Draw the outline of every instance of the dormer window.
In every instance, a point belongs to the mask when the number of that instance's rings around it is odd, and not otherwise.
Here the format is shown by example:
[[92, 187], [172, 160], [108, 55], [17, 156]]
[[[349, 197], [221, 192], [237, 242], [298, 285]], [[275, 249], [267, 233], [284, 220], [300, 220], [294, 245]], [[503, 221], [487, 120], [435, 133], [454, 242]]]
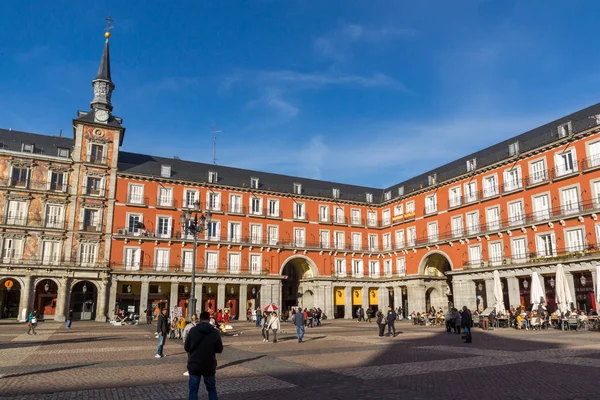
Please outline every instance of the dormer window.
[[294, 194], [302, 194], [302, 185], [299, 183], [294, 183], [293, 186], [293, 190]]
[[336, 188], [333, 188], [332, 190], [332, 194], [334, 199], [338, 199], [340, 196], [340, 190]]
[[69, 149], [67, 148], [58, 148], [58, 157], [65, 158], [69, 158]]
[[258, 189], [259, 187], [259, 178], [252, 177], [251, 179], [250, 177], [250, 185], [251, 189]]
[[428, 176], [428, 184], [431, 185], [435, 185], [437, 181], [437, 175], [435, 174], [433, 174]]
[[404, 186], [402, 186], [398, 188], [398, 196], [400, 196], [404, 195]]
[[509, 145], [509, 156], [515, 156], [519, 154], [519, 143], [518, 141], [510, 144]]
[[572, 126], [571, 121], [570, 121], [566, 123], [558, 126], [558, 136], [561, 138], [569, 136], [572, 132]]
[[30, 143], [23, 143], [22, 146], [22, 151], [24, 152], [33, 153], [34, 151], [34, 144]]
[[366, 193], [366, 202], [368, 203], [372, 203], [373, 201], [373, 194], [371, 193]]
[[386, 191], [384, 194], [384, 200], [386, 201], [391, 200], [391, 191]]
[[467, 172], [470, 172], [475, 171], [477, 165], [476, 160], [476, 158], [474, 158], [470, 160], [467, 160], [466, 164], [467, 166]]
[[208, 182], [211, 183], [216, 183], [218, 179], [218, 175], [216, 171], [209, 171], [208, 174]]
[[161, 177], [163, 177], [167, 178], [171, 177], [171, 166], [169, 165], [161, 165]]

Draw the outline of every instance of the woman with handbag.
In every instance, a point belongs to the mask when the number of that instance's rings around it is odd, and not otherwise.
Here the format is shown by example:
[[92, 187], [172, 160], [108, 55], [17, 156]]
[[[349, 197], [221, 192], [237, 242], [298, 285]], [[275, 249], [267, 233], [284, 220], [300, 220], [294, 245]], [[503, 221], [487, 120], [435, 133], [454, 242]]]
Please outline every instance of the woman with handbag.
[[270, 317], [269, 322], [268, 328], [272, 330], [273, 332], [273, 336], [274, 338], [273, 343], [277, 343], [277, 333], [280, 328], [280, 322], [279, 317], [278, 317], [276, 312], [273, 312]]
[[385, 327], [387, 323], [387, 319], [385, 315], [383, 314], [381, 310], [380, 309], [377, 313], [377, 317], [376, 321], [379, 328], [379, 337], [384, 337], [384, 335]]
[[34, 309], [29, 315], [28, 318], [28, 326], [29, 328], [27, 334], [31, 334], [32, 331], [35, 336], [37, 334], [35, 330], [35, 328], [37, 325], [37, 310]]

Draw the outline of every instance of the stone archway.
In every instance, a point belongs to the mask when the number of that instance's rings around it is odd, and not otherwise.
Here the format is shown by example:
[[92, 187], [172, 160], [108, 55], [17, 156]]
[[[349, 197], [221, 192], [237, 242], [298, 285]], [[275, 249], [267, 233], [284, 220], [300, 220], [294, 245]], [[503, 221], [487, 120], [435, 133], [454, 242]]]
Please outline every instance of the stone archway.
[[[282, 280], [282, 289], [281, 306], [282, 310], [287, 310], [291, 307], [306, 303], [300, 300], [307, 291], [314, 293], [304, 286], [301, 290], [301, 282], [315, 278], [318, 274], [318, 269], [311, 259], [303, 255], [295, 255], [285, 260], [282, 266], [280, 274], [286, 277]], [[314, 298], [312, 302], [314, 303]]]
[[426, 304], [431, 303], [427, 307], [427, 312], [432, 304], [437, 309], [453, 306], [454, 301], [452, 291], [451, 275], [446, 273], [453, 271], [453, 266], [449, 256], [443, 252], [438, 250], [434, 250], [427, 253], [422, 259], [419, 269], [419, 273], [424, 279], [430, 283], [430, 287], [426, 292]]
[[[58, 292], [59, 290], [63, 290], [66, 288], [61, 288], [58, 282], [52, 278], [41, 278], [36, 281], [34, 288], [35, 290], [33, 309], [36, 310], [40, 319], [55, 319], [57, 310]], [[64, 316], [58, 315], [59, 319]]]
[[14, 278], [4, 278], [0, 280], [0, 319], [17, 319], [18, 317], [22, 286], [20, 281]]
[[73, 310], [73, 319], [78, 320], [95, 320], [98, 294], [98, 289], [95, 283], [88, 281], [78, 281], [72, 285], [69, 307]]

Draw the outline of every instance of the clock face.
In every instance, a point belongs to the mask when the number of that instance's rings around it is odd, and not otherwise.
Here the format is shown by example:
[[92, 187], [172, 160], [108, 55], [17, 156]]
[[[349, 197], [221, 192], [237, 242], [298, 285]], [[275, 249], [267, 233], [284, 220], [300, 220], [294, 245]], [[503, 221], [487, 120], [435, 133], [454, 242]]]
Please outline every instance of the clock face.
[[104, 110], [96, 110], [95, 113], [95, 119], [101, 122], [105, 122], [108, 120], [109, 116], [109, 115], [108, 111]]

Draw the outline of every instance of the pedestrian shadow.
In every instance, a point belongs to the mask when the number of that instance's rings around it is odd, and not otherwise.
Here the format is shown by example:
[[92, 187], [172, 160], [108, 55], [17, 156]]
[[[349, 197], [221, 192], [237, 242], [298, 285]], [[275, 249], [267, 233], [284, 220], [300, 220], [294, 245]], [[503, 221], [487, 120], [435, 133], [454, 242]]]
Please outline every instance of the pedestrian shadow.
[[24, 373], [13, 374], [5, 375], [1, 376], [1, 378], [14, 378], [32, 375], [35, 375], [47, 373], [56, 372], [80, 368], [97, 365], [99, 363], [92, 363], [88, 364], [83, 364], [54, 368], [38, 370], [33, 371]]
[[96, 337], [76, 338], [60, 340], [56, 340], [23, 342], [11, 342], [0, 344], [0, 348], [4, 349], [19, 348], [33, 347], [40, 346], [46, 346], [64, 344], [74, 344], [81, 343], [98, 342], [102, 341], [124, 339], [124, 337], [114, 336], [110, 336], [106, 337]]
[[246, 359], [242, 359], [230, 362], [224, 365], [217, 366], [217, 370], [225, 368], [232, 366], [239, 365], [248, 362], [257, 360], [266, 357], [266, 355], [262, 355], [255, 357]]

